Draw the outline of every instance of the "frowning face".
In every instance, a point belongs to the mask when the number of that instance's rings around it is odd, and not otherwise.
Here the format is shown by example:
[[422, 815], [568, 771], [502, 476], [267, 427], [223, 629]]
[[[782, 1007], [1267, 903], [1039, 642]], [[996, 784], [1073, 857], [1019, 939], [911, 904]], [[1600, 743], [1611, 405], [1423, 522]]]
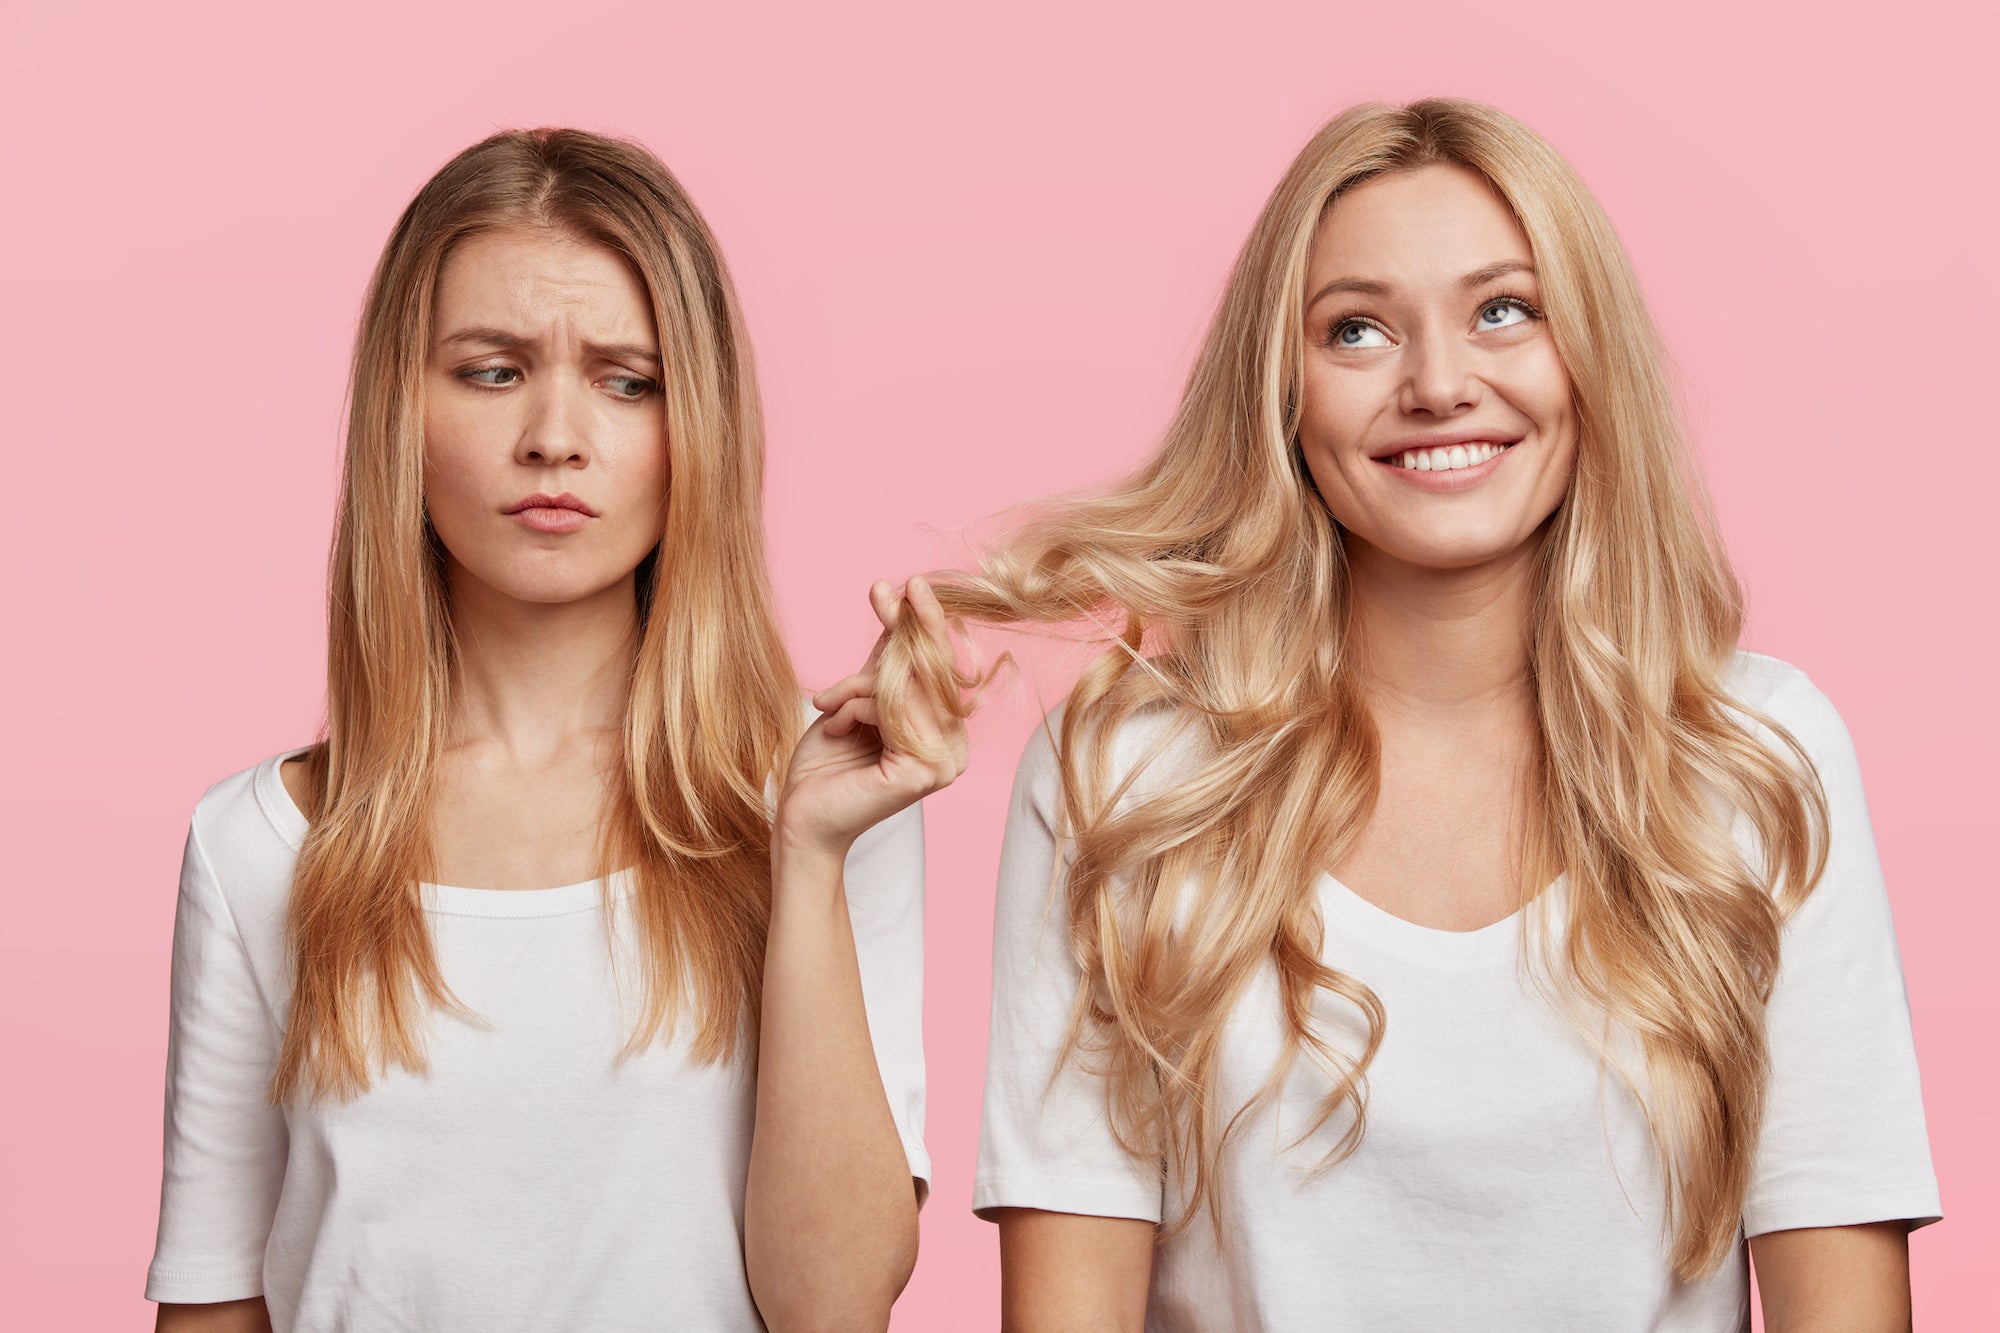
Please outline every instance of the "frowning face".
[[453, 248], [439, 275], [424, 388], [426, 502], [430, 519], [447, 553], [454, 585], [469, 576], [506, 598], [542, 603], [574, 601], [603, 591], [628, 577], [662, 536], [668, 469], [660, 378], [664, 371], [648, 291], [626, 259], [602, 245], [541, 228], [481, 233]]

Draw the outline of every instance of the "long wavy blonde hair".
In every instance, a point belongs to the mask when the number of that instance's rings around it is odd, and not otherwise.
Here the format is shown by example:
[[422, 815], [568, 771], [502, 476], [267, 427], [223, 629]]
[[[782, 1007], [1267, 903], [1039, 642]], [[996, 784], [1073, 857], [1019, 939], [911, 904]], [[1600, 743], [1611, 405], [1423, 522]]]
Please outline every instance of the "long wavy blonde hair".
[[424, 1068], [423, 1018], [434, 1007], [456, 1007], [440, 973], [418, 891], [432, 863], [431, 822], [456, 677], [451, 612], [439, 545], [423, 512], [423, 382], [439, 270], [455, 244], [497, 227], [549, 228], [611, 248], [644, 279], [662, 349], [665, 438], [671, 477], [661, 540], [635, 573], [641, 628], [624, 725], [624, 762], [603, 835], [603, 870], [630, 866], [646, 996], [630, 1050], [672, 1033], [681, 1016], [692, 1017], [692, 1052], [707, 1062], [730, 1057], [754, 1024], [770, 902], [767, 786], [790, 753], [802, 723], [795, 675], [777, 630], [761, 542], [762, 419], [746, 332], [716, 241], [677, 180], [643, 147], [571, 129], [499, 133], [457, 155], [418, 192], [397, 223], [370, 284], [355, 350], [346, 454], [330, 566], [327, 727], [306, 765], [309, 829], [297, 861], [288, 923], [296, 989], [271, 1094], [274, 1100], [360, 1093], [384, 1067]]
[[[1740, 594], [1689, 464], [1655, 332], [1627, 258], [1602, 210], [1561, 156], [1522, 123], [1477, 102], [1434, 98], [1403, 107], [1360, 105], [1323, 127], [1285, 172], [1240, 254], [1162, 448], [1136, 475], [1108, 492], [1053, 504], [991, 549], [977, 574], [938, 575], [939, 595], [952, 616], [995, 623], [1084, 623], [1110, 627], [1064, 710], [1059, 736], [1071, 949], [1084, 974], [1064, 1058], [1091, 1057], [1106, 1076], [1112, 1123], [1135, 1156], [1168, 1159], [1188, 1187], [1180, 1227], [1213, 1195], [1223, 1141], [1303, 1053], [1331, 1080], [1308, 1135], [1336, 1124], [1327, 1167], [1356, 1149], [1365, 1128], [1365, 1079], [1387, 1016], [1366, 985], [1325, 965], [1315, 886], [1369, 820], [1378, 789], [1378, 740], [1349, 662], [1351, 597], [1340, 528], [1315, 490], [1298, 448], [1307, 259], [1319, 223], [1342, 191], [1379, 174], [1450, 163], [1477, 171], [1508, 201], [1532, 248], [1552, 334], [1572, 384], [1582, 432], [1574, 475], [1540, 549], [1530, 649], [1541, 736], [1526, 885], [1566, 874], [1567, 929], [1550, 973], [1588, 1036], [1608, 1053], [1607, 1024], [1635, 1035], [1644, 1055], [1645, 1106], [1663, 1162], [1673, 1268], [1686, 1278], [1711, 1269], [1734, 1243], [1766, 1086], [1765, 1006], [1778, 962], [1780, 921], [1816, 883], [1825, 862], [1825, 802], [1804, 752], [1780, 728], [1773, 748], [1742, 726], [1724, 683], [1742, 622]], [[1249, 1107], [1215, 1107], [1212, 1096], [1224, 1020], [1256, 972], [1274, 966], [1287, 1034], [1286, 1054]], [[908, 690], [949, 701], [959, 681], [908, 625], [892, 639], [880, 690], [886, 705]], [[1165, 709], [1176, 726], [1120, 779], [1112, 774], [1112, 740], [1128, 717]], [[1366, 1024], [1358, 1049], [1342, 1049], [1314, 1028], [1314, 1005], [1332, 996]], [[1746, 815], [1761, 840], [1761, 863], [1748, 865], [1731, 838], [1731, 813]], [[1170, 747], [1180, 753], [1168, 781], [1134, 785]]]

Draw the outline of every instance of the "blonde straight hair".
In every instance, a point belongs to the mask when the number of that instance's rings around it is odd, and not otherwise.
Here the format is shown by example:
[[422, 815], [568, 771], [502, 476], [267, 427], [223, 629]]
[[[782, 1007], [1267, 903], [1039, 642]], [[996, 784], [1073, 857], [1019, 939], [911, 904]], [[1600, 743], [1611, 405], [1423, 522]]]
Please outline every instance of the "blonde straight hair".
[[496, 228], [546, 228], [611, 248], [633, 266], [648, 290], [666, 369], [662, 385], [670, 484], [659, 544], [636, 571], [641, 629], [624, 726], [624, 763], [602, 841], [603, 872], [629, 866], [646, 997], [628, 1050], [672, 1034], [681, 1016], [692, 1017], [692, 1052], [705, 1062], [729, 1058], [755, 1023], [769, 906], [768, 782], [779, 776], [802, 724], [795, 674], [778, 633], [761, 543], [762, 421], [746, 332], [717, 243], [677, 180], [641, 146], [567, 128], [499, 133], [457, 155], [421, 189], [399, 219], [370, 284], [354, 355], [347, 445], [331, 559], [326, 736], [308, 755], [309, 828], [296, 865], [288, 927], [296, 988], [271, 1093], [274, 1100], [359, 1094], [386, 1067], [425, 1068], [422, 1020], [431, 1008], [453, 1008], [424, 918], [418, 885], [430, 874], [432, 817], [455, 682], [455, 647], [441, 549], [424, 513], [423, 381], [439, 270], [455, 244]]
[[[1328, 1167], [1356, 1149], [1365, 1128], [1365, 1076], [1385, 1028], [1384, 1006], [1363, 983], [1324, 965], [1316, 885], [1368, 821], [1378, 787], [1378, 740], [1349, 664], [1351, 599], [1340, 528], [1316, 492], [1298, 449], [1307, 257], [1321, 219], [1345, 190], [1380, 174], [1451, 163], [1480, 173], [1510, 205], [1532, 248], [1551, 331], [1572, 384], [1582, 432], [1574, 477], [1541, 545], [1530, 653], [1539, 716], [1538, 797], [1524, 884], [1566, 874], [1567, 928], [1548, 974], [1584, 1033], [1617, 1065], [1610, 1030], [1635, 1035], [1646, 1069], [1620, 1072], [1642, 1098], [1663, 1163], [1673, 1268], [1685, 1278], [1713, 1269], [1736, 1237], [1767, 1081], [1764, 1011], [1778, 962], [1780, 921], [1816, 883], [1825, 862], [1825, 799], [1796, 741], [1725, 690], [1742, 618], [1740, 594], [1688, 461], [1660, 347], [1627, 258], [1602, 210], [1560, 155], [1521, 122], [1473, 101], [1429, 99], [1403, 107], [1359, 105], [1322, 128], [1285, 172], [1241, 252], [1163, 445], [1135, 476], [1109, 492], [1055, 503], [991, 548], [977, 574], [939, 575], [939, 595], [952, 616], [994, 623], [1093, 623], [1112, 627], [1064, 709], [1059, 735], [1071, 948], [1084, 976], [1064, 1053], [1105, 1073], [1111, 1121], [1135, 1156], [1169, 1159], [1189, 1189], [1179, 1228], [1214, 1194], [1221, 1147], [1243, 1115], [1271, 1096], [1302, 1053], [1331, 1083], [1304, 1138], [1332, 1126]], [[1286, 1054], [1248, 1107], [1211, 1104], [1224, 1021], [1255, 972], [1274, 966], [1287, 1032]], [[959, 682], [932, 647], [904, 625], [891, 640], [880, 688], [886, 707], [907, 690], [948, 702]], [[1110, 753], [1122, 721], [1155, 708], [1171, 712], [1176, 727], [1114, 786]], [[1366, 1037], [1345, 1050], [1314, 1027], [1314, 1005], [1329, 996], [1352, 1008]], [[1138, 789], [1145, 766], [1189, 738], [1199, 762]], [[1734, 811], [1755, 827], [1762, 858], [1748, 865], [1730, 837]], [[1775, 749], [1751, 734], [1731, 710], [1773, 726]]]

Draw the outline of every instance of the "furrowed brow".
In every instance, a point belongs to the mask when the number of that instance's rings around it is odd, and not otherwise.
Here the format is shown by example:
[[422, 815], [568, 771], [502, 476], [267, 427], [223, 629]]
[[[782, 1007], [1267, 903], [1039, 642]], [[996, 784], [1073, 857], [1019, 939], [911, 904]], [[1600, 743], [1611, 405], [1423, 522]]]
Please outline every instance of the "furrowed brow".
[[439, 346], [451, 346], [466, 344], [497, 347], [503, 350], [512, 350], [532, 345], [535, 340], [527, 336], [488, 326], [476, 326], [459, 330], [439, 340]]
[[603, 345], [592, 343], [587, 346], [596, 355], [607, 359], [648, 364], [663, 370], [664, 364], [659, 354], [651, 348], [636, 344]]
[[[536, 338], [489, 326], [474, 326], [456, 331], [439, 340], [439, 347], [471, 346], [484, 347], [507, 351], [536, 346]], [[663, 362], [657, 351], [648, 346], [639, 344], [609, 344], [587, 343], [588, 351], [601, 358], [644, 364], [663, 368]]]

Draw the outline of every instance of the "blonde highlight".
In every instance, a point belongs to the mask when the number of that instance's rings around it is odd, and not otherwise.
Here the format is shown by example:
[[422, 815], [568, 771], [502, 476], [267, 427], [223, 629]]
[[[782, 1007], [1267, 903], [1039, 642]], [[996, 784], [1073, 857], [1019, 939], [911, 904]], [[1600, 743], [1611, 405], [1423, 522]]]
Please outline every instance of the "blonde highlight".
[[[1351, 595], [1338, 525], [1318, 496], [1297, 449], [1306, 260], [1320, 219], [1345, 189], [1383, 173], [1449, 163], [1480, 173], [1510, 205], [1532, 247], [1550, 327], [1572, 384], [1583, 432], [1574, 478], [1542, 545], [1530, 656], [1541, 731], [1539, 804], [1522, 873], [1537, 886], [1562, 873], [1568, 930], [1547, 974], [1586, 1035], [1610, 1024], [1637, 1035], [1665, 1185], [1672, 1267], [1685, 1279], [1713, 1269], [1736, 1237], [1767, 1076], [1763, 1013], [1777, 965], [1780, 922], [1816, 884], [1825, 861], [1825, 801], [1806, 755], [1783, 730], [1728, 695], [1725, 676], [1742, 628], [1741, 598], [1688, 458], [1657, 337], [1627, 258], [1602, 210], [1569, 165], [1527, 126], [1477, 102], [1432, 98], [1403, 107], [1357, 106], [1322, 128], [1284, 173], [1241, 251], [1161, 448], [1133, 477], [1106, 492], [1058, 502], [1007, 534], [974, 572], [934, 576], [941, 602], [960, 621], [1105, 625], [1104, 650], [1084, 669], [1053, 740], [1061, 764], [1071, 949], [1084, 975], [1064, 1054], [1104, 1073], [1111, 1122], [1130, 1153], [1166, 1160], [1188, 1185], [1178, 1230], [1212, 1201], [1223, 1142], [1301, 1056], [1319, 1066], [1330, 1085], [1304, 1138], [1338, 1123], [1325, 1167], [1351, 1153], [1365, 1136], [1366, 1078], [1388, 1016], [1367, 986], [1324, 965], [1315, 885], [1365, 825], [1376, 801], [1379, 744], [1352, 671]], [[1211, 1104], [1223, 1021], [1258, 970], [1275, 968], [1286, 1051], [1255, 1100], [1227, 1115]], [[898, 630], [885, 654], [881, 695], [951, 696], [950, 664], [918, 636]], [[1176, 720], [1163, 740], [1114, 781], [1111, 744], [1126, 721], [1157, 709]], [[1363, 1036], [1346, 1050], [1314, 1030], [1314, 1003], [1329, 996], [1351, 1009]], [[1174, 748], [1200, 758], [1143, 792], [1136, 779]], [[1729, 821], [1740, 814], [1757, 834], [1761, 865], [1737, 853]]]

